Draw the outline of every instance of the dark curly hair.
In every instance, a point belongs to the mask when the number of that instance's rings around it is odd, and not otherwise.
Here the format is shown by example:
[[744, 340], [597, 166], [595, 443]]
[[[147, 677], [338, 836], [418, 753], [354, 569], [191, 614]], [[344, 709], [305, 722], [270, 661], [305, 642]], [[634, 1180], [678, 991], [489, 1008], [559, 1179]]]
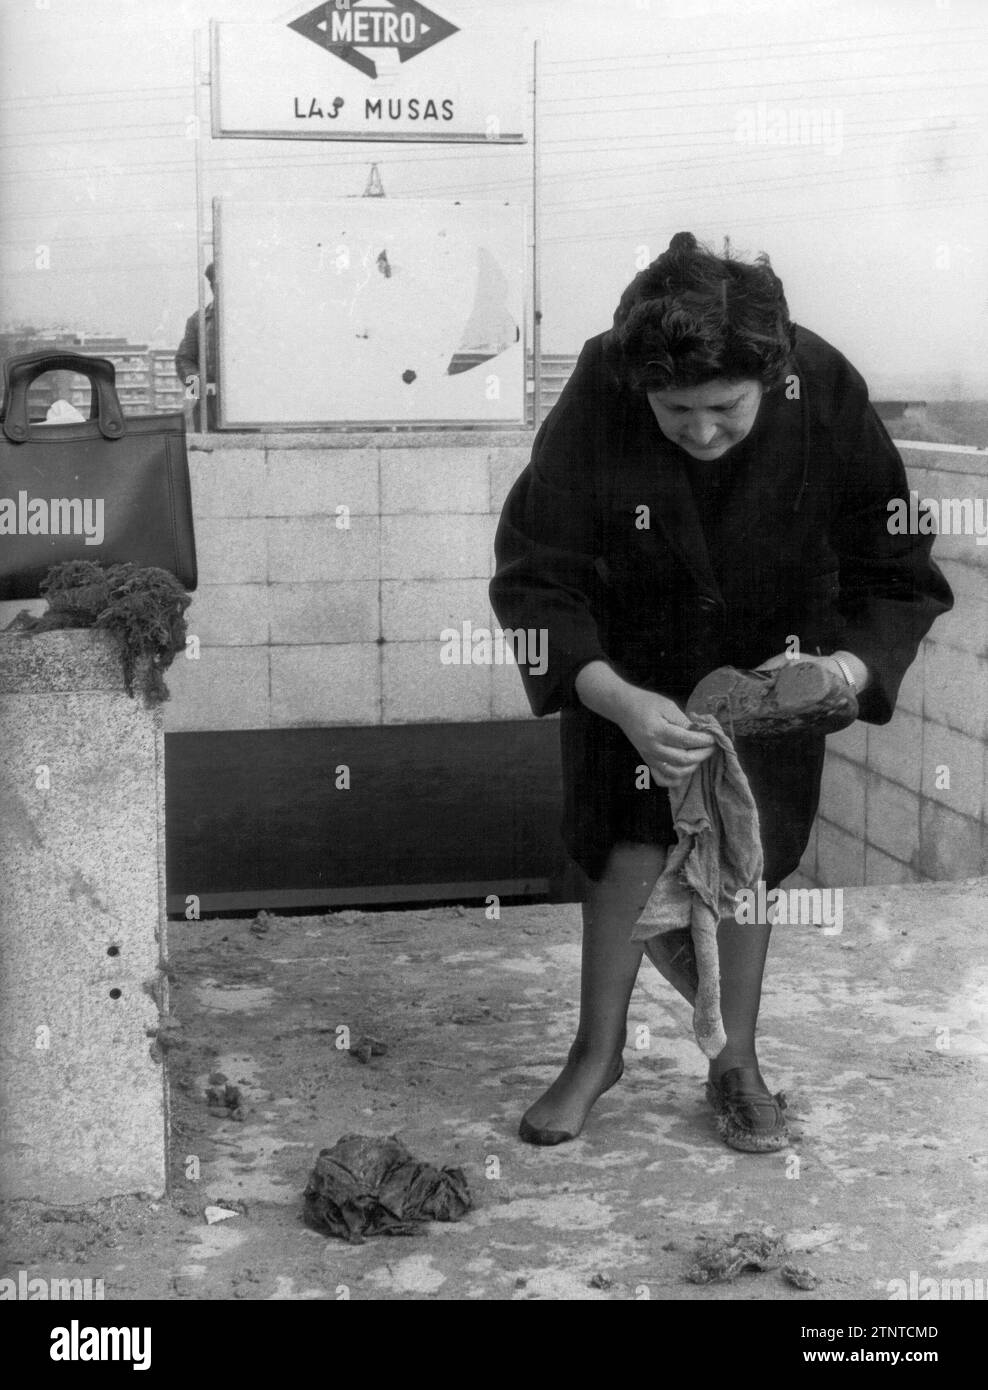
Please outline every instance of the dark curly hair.
[[702, 385], [716, 379], [758, 379], [767, 390], [780, 383], [786, 374], [795, 335], [781, 281], [763, 253], [751, 265], [729, 256], [717, 256], [687, 231], [674, 234], [668, 249], [635, 277], [621, 296], [607, 340], [608, 356], [618, 376], [635, 391], [681, 389]]

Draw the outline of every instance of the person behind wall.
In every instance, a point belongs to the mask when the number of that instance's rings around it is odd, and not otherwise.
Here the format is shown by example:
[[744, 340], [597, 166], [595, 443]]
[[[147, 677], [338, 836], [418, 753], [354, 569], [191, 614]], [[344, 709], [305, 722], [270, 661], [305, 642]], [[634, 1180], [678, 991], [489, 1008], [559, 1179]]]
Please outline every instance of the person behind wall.
[[[217, 427], [216, 370], [217, 357], [216, 349], [215, 306], [217, 293], [214, 262], [210, 262], [204, 272], [214, 298], [204, 308], [205, 323], [207, 402], [207, 420], [210, 430]], [[199, 359], [199, 334], [198, 311], [188, 318], [183, 338], [176, 353], [175, 364], [176, 373], [186, 388], [187, 398], [190, 402], [199, 400], [195, 393], [202, 387], [196, 384], [200, 378]], [[197, 405], [192, 416], [201, 429], [201, 416]]]

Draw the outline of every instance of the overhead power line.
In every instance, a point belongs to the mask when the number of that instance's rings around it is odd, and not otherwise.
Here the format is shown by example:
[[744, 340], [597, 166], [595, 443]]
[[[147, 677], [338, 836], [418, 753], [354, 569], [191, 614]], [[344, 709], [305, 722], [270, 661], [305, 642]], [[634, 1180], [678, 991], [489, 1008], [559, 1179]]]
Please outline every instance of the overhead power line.
[[[719, 46], [706, 46], [694, 56], [675, 56], [675, 48], [648, 52], [634, 50], [630, 53], [589, 55], [585, 58], [561, 59], [545, 58], [544, 68], [559, 68], [577, 64], [609, 62], [620, 63], [622, 71], [627, 71], [627, 58], [652, 60], [679, 66], [705, 66], [714, 61], [723, 61], [715, 55], [724, 54], [724, 61], [736, 61], [750, 64], [752, 54], [767, 57], [784, 49], [802, 48], [808, 58], [872, 51], [882, 52], [911, 47], [935, 48], [945, 44], [968, 43], [973, 35], [988, 37], [988, 25], [951, 26], [945, 34], [935, 35], [929, 31], [901, 30], [864, 36], [852, 35], [836, 38], [780, 40], [753, 44], [734, 44]], [[888, 49], [889, 39], [905, 38], [910, 42]], [[786, 57], [797, 56], [787, 52]]]
[[[713, 184], [691, 184], [691, 192], [706, 188], [719, 188], [743, 178], [746, 187], [787, 188], [804, 183], [830, 186], [844, 181], [847, 174], [863, 173], [866, 181], [872, 182], [886, 174], [910, 178], [923, 171], [953, 173], [980, 169], [981, 163], [976, 157], [962, 164], [963, 154], [933, 155], [911, 160], [903, 174], [893, 166], [882, 167], [874, 162], [848, 164], [844, 163], [792, 170], [765, 178], [750, 178], [750, 167], [778, 161], [780, 146], [769, 151], [761, 150], [747, 154], [732, 170], [727, 155], [704, 159], [666, 160], [614, 170], [591, 170], [594, 187], [603, 179], [624, 178], [631, 181], [650, 171], [657, 177], [672, 169], [705, 172], [721, 167], [726, 173]], [[68, 220], [96, 216], [118, 217], [125, 213], [152, 215], [175, 215], [174, 203], [116, 203], [112, 206], [24, 210], [7, 214], [2, 222]], [[527, 189], [528, 181], [523, 175], [512, 179], [459, 183], [452, 187], [431, 190], [451, 197], [481, 195]], [[548, 210], [563, 207], [588, 208], [602, 202], [609, 206], [616, 194], [604, 194], [599, 197], [587, 196], [561, 200], [546, 199], [543, 204]], [[811, 147], [786, 145], [785, 152], [794, 156], [805, 155]], [[552, 182], [573, 182], [573, 176], [556, 174]], [[649, 196], [648, 190], [639, 189], [636, 197]], [[657, 189], [654, 196], [670, 196], [668, 192]]]
[[[919, 202], [901, 202], [877, 204], [856, 204], [814, 211], [814, 220], [828, 220], [833, 217], [854, 214], [859, 217], [872, 212], [891, 211], [900, 212], [907, 208], [913, 211], [932, 210], [957, 206], [967, 206], [973, 202], [988, 201], [988, 193], [971, 197]], [[577, 234], [545, 237], [545, 243], [565, 244], [646, 238], [654, 233], [654, 225], [652, 229], [628, 228], [607, 232]], [[724, 225], [750, 225], [757, 223], [775, 225], [797, 221], [806, 224], [806, 211], [796, 213], [765, 216], [739, 216], [729, 213], [723, 216]]]

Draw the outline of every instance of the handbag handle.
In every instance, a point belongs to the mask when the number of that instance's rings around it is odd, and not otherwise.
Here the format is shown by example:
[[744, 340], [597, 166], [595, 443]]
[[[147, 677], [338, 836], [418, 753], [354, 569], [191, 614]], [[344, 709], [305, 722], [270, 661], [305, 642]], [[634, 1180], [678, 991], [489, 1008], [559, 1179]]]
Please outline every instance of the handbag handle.
[[27, 397], [30, 384], [39, 376], [51, 371], [68, 370], [87, 377], [91, 386], [91, 418], [97, 419], [101, 434], [108, 439], [120, 439], [125, 433], [124, 417], [115, 388], [115, 368], [109, 359], [73, 353], [54, 353], [39, 352], [14, 356], [4, 363], [5, 393], [2, 414], [3, 432], [12, 443], [23, 443], [29, 436]]

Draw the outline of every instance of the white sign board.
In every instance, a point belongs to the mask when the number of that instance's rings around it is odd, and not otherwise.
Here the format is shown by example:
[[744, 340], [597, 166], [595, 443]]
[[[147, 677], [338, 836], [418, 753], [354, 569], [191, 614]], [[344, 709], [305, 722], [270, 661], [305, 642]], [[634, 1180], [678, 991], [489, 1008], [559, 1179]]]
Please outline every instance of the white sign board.
[[524, 356], [525, 208], [504, 204], [362, 198], [315, 202], [248, 202], [219, 197], [214, 204], [217, 270], [219, 417], [223, 427], [296, 426], [393, 422], [448, 423], [522, 422], [524, 418]]
[[221, 23], [212, 25], [212, 134], [217, 137], [514, 143], [524, 140], [530, 50], [521, 31], [501, 26], [455, 25], [413, 0], [395, 0], [395, 4], [358, 3], [340, 10], [331, 1], [310, 9], [300, 0], [298, 18], [288, 23]]

